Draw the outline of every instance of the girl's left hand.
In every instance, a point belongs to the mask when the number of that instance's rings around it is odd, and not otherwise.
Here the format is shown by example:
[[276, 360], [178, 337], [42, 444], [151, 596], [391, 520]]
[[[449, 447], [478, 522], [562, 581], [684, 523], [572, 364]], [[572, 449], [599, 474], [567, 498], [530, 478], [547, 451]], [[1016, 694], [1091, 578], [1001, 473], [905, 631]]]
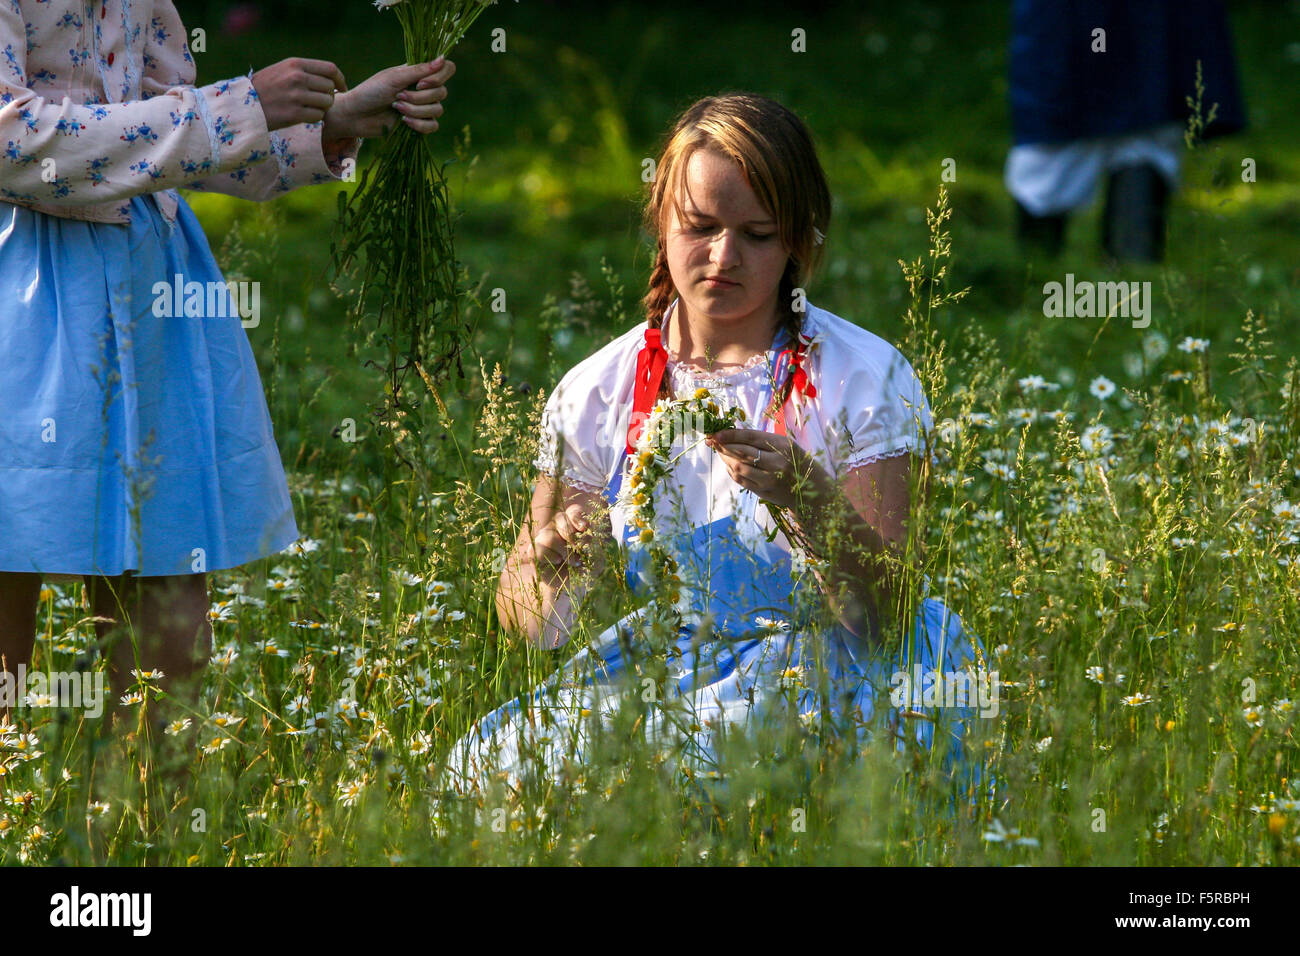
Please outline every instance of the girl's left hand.
[[743, 487], [757, 494], [760, 498], [782, 507], [790, 508], [799, 514], [810, 490], [819, 492], [827, 487], [828, 476], [814, 458], [789, 437], [754, 429], [723, 429], [708, 437], [705, 443], [723, 456], [732, 478]]
[[396, 66], [379, 71], [352, 90], [336, 95], [333, 105], [325, 115], [322, 142], [332, 142], [354, 138], [373, 138], [389, 131], [400, 119], [419, 133], [427, 134], [438, 129], [437, 117], [443, 114], [442, 102], [447, 96], [446, 81], [455, 73], [455, 64], [443, 57], [428, 63]]

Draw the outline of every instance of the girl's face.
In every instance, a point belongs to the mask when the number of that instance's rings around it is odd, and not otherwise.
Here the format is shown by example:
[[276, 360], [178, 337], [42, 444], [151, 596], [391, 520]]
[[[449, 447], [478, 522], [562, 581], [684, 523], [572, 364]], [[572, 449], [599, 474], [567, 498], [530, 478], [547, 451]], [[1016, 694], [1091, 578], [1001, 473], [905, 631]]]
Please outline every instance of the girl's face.
[[723, 154], [709, 149], [697, 149], [689, 158], [685, 176], [686, 192], [680, 198], [686, 221], [680, 220], [675, 209], [671, 209], [665, 237], [665, 251], [670, 275], [681, 299], [679, 311], [687, 318], [706, 315], [714, 325], [739, 328], [760, 322], [767, 329], [775, 324], [777, 292], [789, 255], [780, 240], [775, 222], [763, 208], [745, 180], [739, 165]]

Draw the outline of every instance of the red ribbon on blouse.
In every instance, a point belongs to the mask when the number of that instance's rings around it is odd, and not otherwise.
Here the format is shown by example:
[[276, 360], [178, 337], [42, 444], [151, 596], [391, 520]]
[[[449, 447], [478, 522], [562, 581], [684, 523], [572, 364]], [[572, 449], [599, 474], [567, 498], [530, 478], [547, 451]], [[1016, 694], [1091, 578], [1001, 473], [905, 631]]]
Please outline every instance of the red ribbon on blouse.
[[[633, 453], [635, 444], [658, 396], [667, 362], [668, 354], [662, 343], [661, 330], [648, 327], [645, 333], [645, 343], [638, 353], [634, 389], [633, 410], [627, 433], [627, 453]], [[816, 398], [817, 390], [810, 380], [804, 365], [806, 357], [806, 342], [801, 334], [793, 351], [787, 348], [778, 354], [778, 362], [782, 356], [789, 356], [791, 367], [791, 395], [798, 393], [801, 397]], [[782, 435], [786, 434], [786, 407], [790, 402], [788, 396], [776, 424], [776, 432]]]
[[633, 410], [627, 434], [627, 453], [633, 453], [635, 444], [657, 398], [668, 357], [667, 351], [662, 347], [660, 329], [646, 328], [645, 343], [637, 357]]
[[781, 407], [780, 416], [776, 422], [776, 432], [781, 435], [787, 435], [786, 418], [786, 409], [792, 396], [797, 392], [801, 397], [816, 398], [817, 390], [810, 380], [804, 365], [807, 343], [801, 333], [792, 352], [788, 347], [778, 355], [778, 360], [783, 356], [790, 356], [791, 371], [790, 375], [792, 386], [786, 401]]

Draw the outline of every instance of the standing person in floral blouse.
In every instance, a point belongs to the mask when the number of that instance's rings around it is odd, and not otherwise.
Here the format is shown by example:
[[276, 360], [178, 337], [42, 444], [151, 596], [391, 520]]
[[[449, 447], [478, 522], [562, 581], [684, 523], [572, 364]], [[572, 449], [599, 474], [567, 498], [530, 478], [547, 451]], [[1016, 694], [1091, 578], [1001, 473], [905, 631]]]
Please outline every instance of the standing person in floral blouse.
[[[402, 120], [422, 134], [435, 130], [455, 64], [440, 60], [382, 70], [351, 90], [333, 62], [289, 58], [256, 72], [199, 87], [181, 19], [170, 0], [0, 0], [0, 411], [0, 664], [11, 672], [31, 659], [40, 576], [53, 573], [85, 575], [100, 641], [111, 647], [110, 672], [119, 688], [132, 667], [158, 668], [175, 687], [201, 669], [211, 648], [206, 572], [233, 567], [285, 548], [299, 536], [253, 353], [201, 227], [176, 188], [204, 189], [261, 201], [309, 184], [338, 182], [364, 137], [376, 137]], [[217, 292], [217, 310], [171, 307], [195, 282]]]

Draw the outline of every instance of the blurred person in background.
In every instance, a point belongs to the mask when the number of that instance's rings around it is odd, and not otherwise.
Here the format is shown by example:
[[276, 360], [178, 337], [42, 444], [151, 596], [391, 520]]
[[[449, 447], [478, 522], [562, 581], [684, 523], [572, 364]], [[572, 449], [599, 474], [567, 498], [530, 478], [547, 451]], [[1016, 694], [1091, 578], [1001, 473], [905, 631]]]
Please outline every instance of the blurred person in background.
[[1068, 215], [1091, 201], [1099, 177], [1107, 176], [1102, 228], [1102, 248], [1115, 261], [1158, 262], [1163, 256], [1167, 200], [1177, 185], [1185, 131], [1195, 98], [1198, 61], [1202, 72], [1204, 139], [1233, 132], [1246, 126], [1225, 10], [1220, 0], [1092, 0], [1064, 4], [1055, 0], [1013, 0], [1008, 83], [1014, 141], [1005, 166], [1005, 183], [1016, 203], [1018, 239], [1027, 247], [1055, 257], [1064, 244]]

